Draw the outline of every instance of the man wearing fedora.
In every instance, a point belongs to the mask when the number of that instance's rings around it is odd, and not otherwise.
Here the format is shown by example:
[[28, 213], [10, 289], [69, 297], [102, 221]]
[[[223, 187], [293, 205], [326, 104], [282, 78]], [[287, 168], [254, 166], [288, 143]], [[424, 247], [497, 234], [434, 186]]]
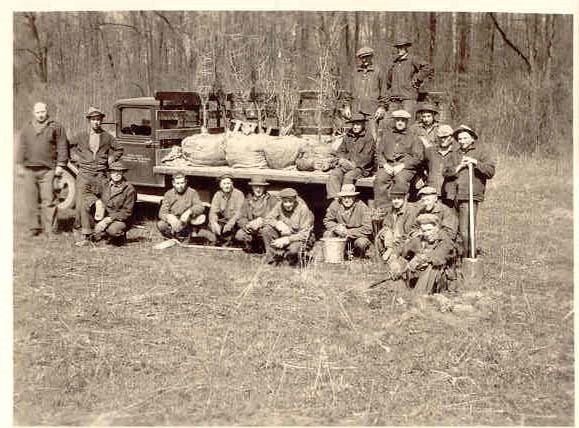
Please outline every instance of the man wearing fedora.
[[453, 130], [451, 126], [444, 124], [440, 124], [437, 129], [435, 142], [432, 146], [427, 148], [424, 153], [427, 172], [427, 185], [436, 189], [440, 201], [449, 207], [454, 208], [454, 201], [450, 200], [447, 195], [445, 179], [443, 175], [444, 165], [450, 157], [452, 153], [458, 149], [457, 144], [453, 137]]
[[336, 194], [337, 198], [329, 206], [326, 212], [323, 222], [325, 230], [323, 236], [325, 238], [339, 237], [347, 239], [347, 244], [350, 244], [353, 248], [354, 255], [361, 257], [371, 256], [369, 252], [372, 247], [371, 244], [372, 232], [371, 211], [367, 205], [362, 201], [358, 199], [359, 192], [356, 189], [354, 184], [343, 184], [341, 191]]
[[252, 193], [247, 195], [241, 209], [241, 214], [237, 222], [238, 229], [235, 235], [235, 240], [242, 243], [246, 251], [250, 252], [262, 250], [258, 248], [262, 241], [259, 234], [264, 223], [264, 219], [277, 203], [277, 198], [266, 191], [269, 184], [263, 176], [254, 176], [248, 184], [252, 188]]
[[354, 184], [357, 179], [361, 177], [367, 177], [371, 175], [374, 167], [375, 145], [375, 140], [366, 129], [366, 117], [359, 113], [355, 113], [349, 121], [353, 126], [346, 134], [336, 153], [338, 160], [337, 166], [330, 171], [326, 186], [327, 194], [327, 199], [333, 199], [340, 190], [342, 184]]
[[[102, 182], [95, 194], [87, 194], [82, 202], [81, 221], [83, 238], [74, 245], [85, 246], [91, 241], [98, 241], [106, 237], [111, 244], [120, 245], [125, 241], [128, 224], [131, 218], [136, 200], [136, 192], [133, 186], [124, 179], [124, 173], [128, 170], [120, 160], [111, 163], [108, 168], [110, 175], [110, 181]], [[104, 208], [101, 214], [96, 209], [93, 216], [93, 210], [98, 200]]]
[[458, 150], [452, 152], [445, 163], [443, 174], [447, 181], [446, 186], [448, 199], [453, 200], [458, 213], [459, 223], [459, 230], [465, 255], [467, 255], [470, 244], [468, 237], [469, 233], [469, 179], [468, 164], [472, 165], [473, 171], [473, 180], [472, 184], [474, 228], [476, 232], [476, 221], [479, 204], [484, 201], [486, 182], [494, 177], [496, 161], [489, 151], [481, 145], [478, 135], [473, 129], [465, 125], [461, 125], [454, 130], [453, 135], [458, 142], [459, 146]]
[[[78, 164], [78, 170], [76, 185], [76, 216], [75, 227], [80, 226], [81, 207], [84, 199], [91, 194], [95, 195], [95, 189], [101, 186], [107, 179], [106, 174], [108, 166], [114, 162], [119, 161], [123, 153], [123, 148], [111, 134], [102, 129], [102, 124], [105, 114], [97, 107], [90, 107], [85, 115], [89, 125], [89, 130], [81, 133], [75, 136], [71, 139], [71, 159]], [[98, 212], [103, 211], [99, 201]]]
[[401, 36], [392, 44], [397, 52], [386, 72], [386, 89], [388, 97], [389, 107], [389, 111], [402, 109], [408, 112], [412, 113], [420, 90], [426, 80], [432, 77], [433, 71], [429, 63], [409, 52], [410, 47], [412, 43], [408, 37]]
[[433, 104], [426, 102], [418, 104], [416, 111], [417, 122], [410, 126], [409, 131], [421, 140], [425, 149], [436, 144], [437, 132], [439, 127], [438, 116], [439, 111]]
[[374, 64], [374, 49], [368, 46], [364, 46], [359, 49], [356, 54], [357, 67], [350, 81], [342, 113], [345, 119], [351, 119], [355, 113], [360, 113], [369, 118], [370, 122], [369, 127], [370, 134], [377, 140], [379, 124], [386, 114], [384, 94], [385, 88], [385, 76], [383, 71], [378, 65]]
[[201, 225], [205, 222], [206, 218], [204, 214], [205, 208], [196, 191], [188, 185], [186, 175], [182, 172], [178, 172], [173, 175], [172, 182], [173, 188], [167, 191], [164, 196], [159, 211], [159, 220], [157, 223], [157, 227], [160, 233], [165, 237], [170, 239], [175, 238], [180, 240], [184, 240], [189, 238], [193, 229]]
[[266, 252], [266, 261], [270, 264], [279, 264], [286, 260], [292, 266], [304, 261], [302, 255], [309, 250], [313, 244], [313, 233], [314, 215], [305, 202], [293, 188], [284, 188], [278, 194], [280, 200], [266, 216], [261, 233]]
[[23, 196], [26, 202], [26, 211], [27, 235], [33, 237], [43, 232], [50, 236], [54, 233], [54, 223], [56, 212], [53, 184], [54, 177], [62, 175], [63, 169], [67, 164], [69, 155], [67, 134], [63, 126], [49, 117], [47, 106], [44, 102], [36, 102], [33, 107], [33, 119], [23, 127], [19, 135], [16, 159], [18, 175], [24, 178], [23, 185]]
[[411, 116], [406, 110], [398, 110], [391, 113], [392, 125], [385, 131], [376, 148], [376, 163], [378, 168], [374, 182], [374, 198], [377, 210], [387, 211], [391, 205], [389, 191], [393, 185], [403, 188], [405, 192], [409, 192], [410, 184], [423, 160], [423, 146], [419, 139], [408, 131], [408, 123]]

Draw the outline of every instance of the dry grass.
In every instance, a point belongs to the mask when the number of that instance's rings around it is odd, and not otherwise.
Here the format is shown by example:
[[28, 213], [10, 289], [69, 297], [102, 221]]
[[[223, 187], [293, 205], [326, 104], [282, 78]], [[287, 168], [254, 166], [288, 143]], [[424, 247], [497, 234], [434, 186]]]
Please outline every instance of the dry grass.
[[571, 162], [503, 158], [481, 213], [481, 244], [485, 249], [485, 284], [447, 299], [417, 298], [410, 291], [390, 285], [370, 291], [364, 287], [379, 276], [380, 267], [369, 262], [334, 266], [315, 264], [303, 270], [265, 266], [259, 257], [175, 247], [159, 252], [150, 247], [159, 240], [149, 219], [142, 220], [147, 229], [132, 229], [128, 246], [120, 248], [99, 247], [76, 249], [69, 233], [46, 245], [22, 240], [19, 204], [16, 200], [14, 259], [14, 419], [18, 424], [101, 425], [421, 425], [574, 425], [573, 289]]

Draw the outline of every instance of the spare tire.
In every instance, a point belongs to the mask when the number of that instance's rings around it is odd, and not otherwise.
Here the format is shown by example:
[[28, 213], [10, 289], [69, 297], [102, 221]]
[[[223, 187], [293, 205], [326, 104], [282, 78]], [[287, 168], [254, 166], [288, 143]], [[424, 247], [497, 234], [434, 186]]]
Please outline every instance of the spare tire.
[[73, 209], [75, 205], [75, 201], [76, 179], [68, 170], [64, 170], [61, 177], [55, 176], [53, 186], [57, 207], [60, 210], [66, 210]]

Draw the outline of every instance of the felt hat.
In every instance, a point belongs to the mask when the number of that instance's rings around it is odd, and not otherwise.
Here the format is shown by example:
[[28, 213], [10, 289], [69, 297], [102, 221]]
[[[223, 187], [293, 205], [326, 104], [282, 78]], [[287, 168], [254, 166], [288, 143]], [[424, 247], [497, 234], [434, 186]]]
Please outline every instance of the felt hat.
[[415, 111], [415, 113], [426, 112], [431, 112], [434, 114], [438, 114], [439, 110], [433, 104], [426, 102], [422, 103], [420, 103]]
[[454, 130], [452, 135], [453, 135], [456, 140], [457, 138], [459, 133], [462, 132], [468, 132], [475, 140], [479, 139], [477, 134], [474, 130], [469, 127], [465, 125], [460, 125]]
[[111, 171], [127, 171], [128, 169], [124, 164], [123, 162], [119, 161], [114, 161], [116, 162], [112, 162], [108, 167], [108, 170]]
[[263, 176], [254, 176], [249, 182], [248, 184], [251, 186], [269, 186], [270, 184], [271, 183], [267, 182]]
[[347, 123], [364, 122], [365, 122], [368, 120], [366, 115], [362, 113], [354, 113], [351, 118], [347, 121]]
[[360, 194], [360, 192], [357, 192], [354, 184], [343, 184], [341, 188], [340, 192], [336, 193], [336, 197], [341, 197], [356, 196]]
[[434, 187], [428, 186], [424, 186], [418, 191], [418, 195], [422, 196], [427, 195], [437, 195], [437, 191]]

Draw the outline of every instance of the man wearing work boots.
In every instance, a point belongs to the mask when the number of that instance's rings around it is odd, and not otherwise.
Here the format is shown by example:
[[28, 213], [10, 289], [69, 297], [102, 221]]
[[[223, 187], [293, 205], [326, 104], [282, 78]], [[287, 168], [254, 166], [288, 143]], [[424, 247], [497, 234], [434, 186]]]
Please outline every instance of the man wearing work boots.
[[251, 252], [264, 251], [259, 247], [262, 242], [259, 233], [264, 224], [264, 219], [277, 203], [279, 200], [265, 190], [269, 184], [261, 175], [250, 180], [249, 184], [252, 190], [252, 194], [247, 194], [241, 210], [241, 214], [237, 222], [239, 228], [235, 235], [235, 240], [244, 244], [244, 251]]
[[416, 219], [419, 215], [427, 213], [436, 215], [439, 220], [440, 233], [446, 234], [446, 235], [453, 243], [456, 238], [458, 227], [458, 221], [455, 210], [443, 204], [438, 198], [437, 192], [435, 188], [429, 186], [425, 186], [419, 190], [418, 194], [420, 198], [419, 202], [413, 205], [413, 211], [411, 215], [415, 221], [413, 222], [411, 235], [416, 236], [420, 231], [420, 225]]
[[407, 126], [411, 115], [402, 109], [392, 113], [392, 126], [384, 132], [382, 139], [378, 142], [376, 150], [376, 161], [378, 169], [374, 182], [374, 198], [377, 208], [387, 212], [391, 205], [389, 189], [394, 185], [408, 193], [410, 187], [410, 183], [416, 174], [416, 170], [422, 162], [423, 149], [422, 144], [418, 138], [408, 132]]
[[312, 232], [314, 221], [314, 215], [303, 200], [293, 188], [285, 188], [278, 193], [280, 200], [265, 218], [261, 234], [266, 252], [266, 259], [269, 264], [279, 264], [285, 260], [292, 266], [305, 261], [301, 258], [313, 245], [313, 236]]
[[343, 184], [354, 184], [358, 178], [370, 176], [373, 170], [375, 151], [375, 143], [374, 139], [366, 129], [366, 119], [364, 115], [359, 113], [354, 115], [348, 123], [352, 123], [352, 127], [346, 134], [343, 141], [337, 151], [338, 163], [336, 167], [330, 171], [326, 187], [327, 191], [327, 199], [335, 198], [340, 189]]
[[347, 244], [353, 246], [354, 255], [361, 257], [368, 257], [372, 255], [367, 253], [371, 250], [372, 227], [371, 220], [371, 212], [367, 205], [362, 201], [358, 199], [359, 192], [357, 192], [354, 184], [344, 184], [340, 192], [336, 194], [337, 198], [330, 205], [327, 210], [323, 223], [326, 230], [323, 234], [324, 238], [338, 237], [347, 238]]
[[157, 227], [160, 233], [165, 237], [170, 239], [175, 238], [182, 240], [190, 239], [189, 238], [193, 229], [202, 225], [205, 221], [206, 217], [203, 213], [205, 208], [196, 191], [187, 185], [187, 178], [183, 172], [177, 172], [172, 179], [173, 188], [167, 191], [163, 198], [159, 212], [159, 220], [157, 223]]
[[450, 207], [454, 207], [454, 202], [448, 198], [447, 193], [445, 179], [443, 172], [445, 164], [450, 157], [452, 152], [457, 150], [456, 143], [452, 135], [454, 130], [449, 125], [443, 124], [438, 126], [437, 133], [437, 137], [434, 145], [425, 150], [425, 157], [428, 174], [427, 185], [436, 189], [439, 199], [446, 205]]
[[[86, 195], [82, 202], [81, 220], [83, 239], [74, 245], [79, 246], [88, 245], [90, 241], [97, 241], [108, 237], [110, 244], [119, 245], [125, 241], [127, 226], [132, 216], [134, 205], [136, 201], [136, 192], [133, 186], [125, 180], [123, 174], [128, 169], [118, 160], [109, 166], [110, 180], [102, 184], [97, 192], [98, 198], [92, 194]], [[103, 214], [96, 212], [93, 217], [92, 210], [98, 200], [104, 208]]]
[[397, 272], [392, 272], [395, 276], [399, 275], [406, 280], [407, 286], [422, 294], [429, 294], [445, 290], [447, 286], [446, 270], [452, 259], [453, 249], [453, 244], [445, 234], [440, 232], [440, 225], [438, 217], [433, 214], [421, 214], [416, 219], [420, 227], [420, 234], [403, 245], [400, 251], [401, 261], [400, 265], [401, 269]]
[[374, 49], [365, 45], [356, 52], [357, 68], [349, 84], [349, 89], [347, 93], [345, 105], [342, 111], [343, 118], [350, 119], [356, 114], [359, 113], [370, 118], [368, 130], [376, 142], [377, 139], [380, 122], [385, 116], [386, 112], [384, 100], [385, 82], [385, 76], [383, 70], [378, 66], [374, 64]]

